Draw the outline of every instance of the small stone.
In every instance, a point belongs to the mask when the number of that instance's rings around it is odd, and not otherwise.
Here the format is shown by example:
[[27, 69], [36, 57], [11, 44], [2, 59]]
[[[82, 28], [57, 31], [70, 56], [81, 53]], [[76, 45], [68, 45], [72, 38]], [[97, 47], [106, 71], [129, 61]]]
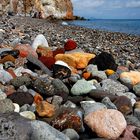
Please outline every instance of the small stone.
[[64, 48], [56, 48], [53, 52], [53, 57], [54, 57], [58, 54], [64, 54], [65, 52]]
[[83, 101], [81, 102], [80, 102], [82, 109], [83, 107], [84, 112], [84, 116], [86, 116], [90, 113], [92, 112], [96, 112], [98, 110], [103, 109], [107, 109], [107, 107], [103, 104], [98, 102], [92, 101]]
[[132, 126], [133, 125], [128, 125], [123, 133], [117, 140], [138, 140], [138, 138], [133, 134], [133, 130], [134, 131], [136, 127]]
[[0, 55], [2, 58], [9, 55], [14, 56], [12, 57], [17, 58], [18, 57], [20, 53], [19, 50], [13, 49], [15, 50], [8, 50], [2, 51], [2, 53]]
[[104, 98], [103, 98], [102, 102], [107, 108], [108, 109], [116, 109], [117, 111], [117, 108], [114, 103], [111, 102], [110, 98], [106, 97]]
[[37, 52], [39, 56], [44, 56], [48, 58], [49, 57], [53, 57], [53, 53], [51, 49], [47, 47], [47, 48], [42, 46], [38, 46], [37, 50], [35, 51]]
[[8, 55], [6, 56], [1, 59], [0, 58], [0, 63], [4, 63], [3, 64], [9, 61], [13, 63], [15, 63], [15, 59], [12, 55]]
[[134, 115], [137, 119], [138, 117], [139, 122], [140, 120], [140, 108], [135, 108], [134, 111]]
[[129, 72], [124, 72], [120, 74], [120, 79], [125, 85], [129, 86], [133, 86], [139, 83], [140, 81], [140, 72], [136, 71], [131, 71]]
[[127, 122], [128, 125], [132, 125], [140, 128], [140, 121], [137, 119], [139, 118], [137, 118], [133, 115], [129, 115], [125, 116], [125, 118]]
[[52, 82], [53, 88], [54, 86], [54, 91], [55, 95], [61, 96], [62, 97], [64, 102], [67, 101], [67, 100], [69, 94], [69, 90], [65, 84], [59, 79], [53, 79]]
[[20, 107], [17, 103], [13, 103], [14, 107], [14, 112], [15, 112], [19, 113], [20, 109]]
[[54, 95], [52, 99], [52, 103], [55, 107], [59, 107], [62, 103], [63, 102], [63, 98], [60, 96]]
[[35, 67], [37, 70], [39, 67], [42, 71], [50, 76], [52, 76], [52, 72], [40, 61], [35, 57], [34, 56], [30, 54], [30, 55], [27, 56], [28, 64], [28, 68], [32, 70], [33, 68], [31, 67]]
[[7, 95], [0, 89], [0, 100], [2, 100], [6, 99]]
[[92, 74], [92, 78], [93, 78], [100, 82], [101, 81], [107, 79], [107, 77], [104, 71], [94, 71], [90, 74]]
[[20, 115], [28, 119], [35, 120], [36, 118], [35, 114], [33, 112], [29, 111], [23, 111], [25, 112], [20, 112]]
[[51, 104], [47, 103], [49, 102], [44, 101], [40, 102], [38, 105], [37, 103], [36, 110], [39, 116], [44, 117], [52, 117], [54, 115], [55, 111], [55, 106]]
[[64, 104], [63, 103], [63, 107], [68, 108], [76, 108], [77, 107], [76, 104], [72, 103], [74, 102], [68, 101]]
[[84, 72], [82, 75], [82, 77], [86, 80], [90, 78], [91, 77], [91, 73], [87, 72]]
[[92, 82], [89, 82], [84, 79], [80, 80], [78, 80], [73, 86], [71, 89], [71, 93], [74, 95], [81, 95], [89, 93], [92, 89], [96, 89]]
[[45, 37], [43, 36], [45, 35], [40, 34], [38, 35], [37, 35], [32, 44], [32, 48], [36, 51], [39, 46], [42, 46], [47, 48], [48, 47], [49, 47], [48, 43]]
[[39, 104], [42, 100], [43, 102], [43, 98], [40, 94], [36, 93], [36, 95], [34, 97], [34, 103], [37, 104]]
[[105, 72], [107, 76], [109, 76], [115, 73], [116, 72], [110, 69], [107, 69]]
[[121, 92], [126, 92], [130, 90], [125, 86], [120, 83], [121, 82], [116, 82], [116, 81], [109, 79], [105, 79], [107, 80], [103, 80], [102, 83], [101, 81], [103, 90], [107, 91], [111, 94], [116, 95], [116, 93]]
[[13, 79], [12, 75], [8, 72], [3, 69], [0, 69], [0, 81], [3, 85], [4, 84], [8, 82], [12, 79]]
[[14, 107], [13, 102], [9, 99], [3, 99], [5, 100], [0, 100], [0, 113], [3, 113], [14, 112]]
[[52, 70], [53, 66], [55, 63], [55, 59], [52, 57], [41, 56], [40, 58], [39, 56], [39, 59], [45, 66], [51, 70]]
[[31, 86], [32, 82], [31, 78], [28, 76], [19, 76], [21, 77], [17, 77], [11, 80], [10, 83], [16, 88], [18, 88], [24, 85], [28, 87], [29, 86]]
[[30, 93], [26, 92], [14, 92], [14, 93], [6, 97], [12, 100], [14, 104], [15, 103], [19, 104], [19, 106], [21, 106], [25, 104], [27, 104], [31, 105], [32, 104], [34, 100], [32, 95]]
[[95, 57], [95, 55], [94, 54], [86, 53], [82, 53], [76, 52], [78, 53], [64, 54], [59, 54], [55, 56], [56, 61], [59, 60], [63, 61], [69, 65], [70, 66], [74, 68], [81, 69], [85, 68], [87, 66], [90, 59]]
[[133, 90], [134, 90], [136, 95], [140, 97], [140, 83], [137, 83], [137, 84], [133, 86]]
[[49, 80], [45, 82], [43, 80], [37, 79], [33, 82], [33, 86], [36, 92], [38, 92], [38, 93], [42, 95], [40, 96], [51, 96], [55, 95], [54, 89], [55, 91], [53, 84], [52, 86], [52, 81], [49, 81]]
[[101, 100], [106, 97], [107, 97], [112, 101], [113, 101], [118, 97], [115, 95], [110, 94], [106, 91], [98, 89], [93, 89], [95, 90], [91, 90], [89, 93], [89, 97], [93, 98], [96, 102], [97, 101], [101, 102]]
[[77, 43], [73, 40], [69, 39], [65, 44], [64, 47], [65, 51], [69, 51], [77, 48]]
[[119, 96], [113, 103], [116, 105], [117, 109], [125, 115], [130, 114], [128, 113], [132, 113], [132, 107], [131, 100], [125, 96]]
[[81, 78], [79, 74], [71, 74], [70, 78], [69, 76], [69, 81], [75, 83], [79, 80], [81, 80]]
[[63, 109], [62, 113], [59, 114], [58, 117], [55, 118], [52, 122], [52, 126], [57, 129], [61, 131], [62, 131], [69, 128], [76, 130], [78, 132], [80, 132], [83, 128], [82, 120], [78, 113], [75, 109], [69, 108], [65, 108], [67, 109]]
[[56, 61], [54, 65], [53, 66], [53, 77], [56, 78], [63, 80], [63, 79], [68, 78], [71, 76], [71, 69], [70, 68], [65, 62], [61, 61]]
[[140, 108], [140, 101], [138, 101], [134, 104], [134, 108]]
[[106, 52], [103, 52], [101, 53], [97, 56], [89, 61], [89, 64], [92, 64], [97, 65], [98, 69], [99, 70], [103, 71], [109, 69], [116, 71], [118, 66], [115, 62], [115, 60], [112, 55]]
[[80, 137], [77, 132], [73, 129], [66, 129], [61, 132], [63, 133], [71, 139], [69, 140], [79, 140]]
[[97, 132], [95, 133], [100, 137], [102, 137], [108, 139], [117, 139], [122, 133], [125, 129], [127, 125], [126, 121], [122, 113], [116, 110], [110, 109], [106, 109], [102, 110], [99, 110], [95, 112], [93, 112], [87, 115], [84, 119], [85, 123], [91, 128], [93, 132]]

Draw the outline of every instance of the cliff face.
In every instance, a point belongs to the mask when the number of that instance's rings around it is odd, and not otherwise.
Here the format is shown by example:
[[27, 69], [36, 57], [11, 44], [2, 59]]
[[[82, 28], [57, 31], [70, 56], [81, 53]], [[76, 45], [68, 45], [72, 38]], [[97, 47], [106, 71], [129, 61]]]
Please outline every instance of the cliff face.
[[[73, 6], [71, 0], [1, 0], [0, 4], [0, 8], [2, 12], [7, 12], [9, 11], [14, 13], [19, 14], [39, 13], [39, 16], [43, 17], [41, 18], [53, 17], [59, 19], [73, 19]], [[5, 8], [5, 7], [7, 7], [6, 11]]]

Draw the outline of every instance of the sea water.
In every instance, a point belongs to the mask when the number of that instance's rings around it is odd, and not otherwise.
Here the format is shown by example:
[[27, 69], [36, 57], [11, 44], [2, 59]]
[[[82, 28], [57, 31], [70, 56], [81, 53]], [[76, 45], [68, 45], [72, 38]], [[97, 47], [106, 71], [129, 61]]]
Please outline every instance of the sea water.
[[74, 25], [88, 28], [101, 30], [114, 32], [118, 32], [130, 34], [136, 35], [140, 36], [140, 19], [92, 19], [88, 20], [79, 20], [69, 21], [68, 24], [70, 25]]

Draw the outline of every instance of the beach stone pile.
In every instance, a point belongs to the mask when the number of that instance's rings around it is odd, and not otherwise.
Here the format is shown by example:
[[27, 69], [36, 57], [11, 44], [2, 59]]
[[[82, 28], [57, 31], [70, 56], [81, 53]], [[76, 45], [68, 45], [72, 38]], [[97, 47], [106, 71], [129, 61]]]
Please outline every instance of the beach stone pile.
[[[5, 26], [5, 25], [1, 24], [0, 35], [1, 40], [0, 45], [0, 139], [15, 140], [69, 140], [105, 140], [109, 139], [114, 140], [140, 140], [140, 71], [131, 64], [125, 65], [117, 63], [116, 59], [110, 52], [102, 50], [98, 53], [90, 52], [85, 49], [79, 47], [79, 42], [75, 39], [69, 37], [58, 46], [52, 47], [50, 42], [51, 38], [46, 38], [45, 33], [36, 35], [32, 34], [35, 30], [23, 32], [19, 31], [13, 27], [13, 30], [7, 28], [14, 25]], [[9, 34], [10, 40], [6, 34]], [[9, 21], [6, 25], [10, 23]]]
[[18, 43], [11, 47], [6, 46], [0, 49], [0, 138], [4, 139], [37, 140], [76, 140], [80, 139], [85, 140], [103, 139], [120, 140], [133, 139], [137, 140], [140, 139], [140, 72], [136, 70], [130, 70], [128, 67], [117, 64], [112, 54], [105, 52], [101, 52], [98, 56], [93, 53], [89, 53], [84, 50], [77, 48], [77, 42], [71, 39], [67, 40], [63, 47], [51, 48], [47, 40], [43, 34], [38, 34], [34, 39], [31, 45], [30, 44]]

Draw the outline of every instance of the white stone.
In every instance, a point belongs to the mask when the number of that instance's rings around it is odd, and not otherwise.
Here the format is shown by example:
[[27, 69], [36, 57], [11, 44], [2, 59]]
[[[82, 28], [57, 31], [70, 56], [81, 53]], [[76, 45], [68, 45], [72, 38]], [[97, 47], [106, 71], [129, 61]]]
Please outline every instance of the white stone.
[[39, 47], [37, 46], [49, 47], [48, 43], [44, 35], [40, 34], [38, 35], [37, 36], [34, 40], [32, 44], [32, 48], [35, 50]]
[[25, 112], [20, 112], [20, 115], [24, 117], [29, 119], [34, 120], [36, 119], [36, 117], [34, 113], [30, 111], [23, 111]]
[[20, 107], [17, 103], [13, 103], [14, 107], [15, 107], [14, 112], [15, 112], [19, 113], [20, 109]]

